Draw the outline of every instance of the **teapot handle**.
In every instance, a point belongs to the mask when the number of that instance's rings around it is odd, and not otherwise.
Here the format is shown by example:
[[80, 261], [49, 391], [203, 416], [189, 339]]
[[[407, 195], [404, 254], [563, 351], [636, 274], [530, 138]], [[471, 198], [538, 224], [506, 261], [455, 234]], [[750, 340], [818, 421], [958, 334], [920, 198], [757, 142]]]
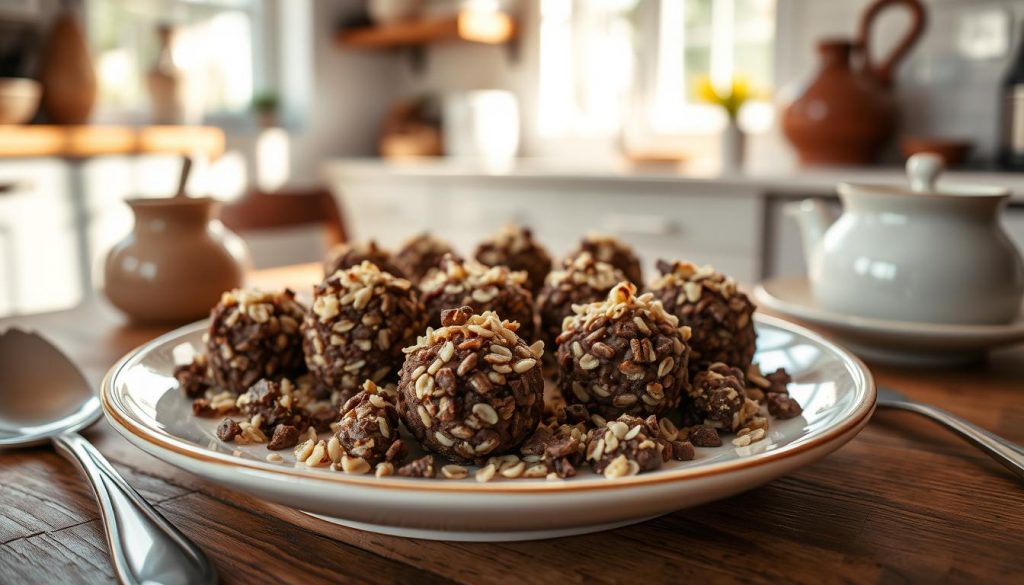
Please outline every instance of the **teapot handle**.
[[[864, 56], [865, 68], [882, 86], [887, 87], [892, 86], [892, 79], [895, 68], [911, 49], [923, 32], [926, 24], [926, 12], [920, 0], [875, 0], [864, 12], [861, 19], [856, 45]], [[897, 5], [903, 5], [909, 10], [911, 17], [910, 27], [887, 57], [877, 65], [872, 63], [870, 47], [870, 31], [875, 20], [886, 8]]]

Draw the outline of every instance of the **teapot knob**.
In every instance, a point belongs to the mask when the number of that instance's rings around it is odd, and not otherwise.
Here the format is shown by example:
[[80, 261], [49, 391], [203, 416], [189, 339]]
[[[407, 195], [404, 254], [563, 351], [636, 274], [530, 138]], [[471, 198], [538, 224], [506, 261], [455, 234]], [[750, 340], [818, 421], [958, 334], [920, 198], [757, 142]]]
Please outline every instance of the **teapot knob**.
[[906, 163], [906, 171], [910, 181], [910, 189], [915, 192], [934, 192], [939, 174], [944, 170], [944, 162], [941, 156], [934, 153], [918, 153], [909, 157]]

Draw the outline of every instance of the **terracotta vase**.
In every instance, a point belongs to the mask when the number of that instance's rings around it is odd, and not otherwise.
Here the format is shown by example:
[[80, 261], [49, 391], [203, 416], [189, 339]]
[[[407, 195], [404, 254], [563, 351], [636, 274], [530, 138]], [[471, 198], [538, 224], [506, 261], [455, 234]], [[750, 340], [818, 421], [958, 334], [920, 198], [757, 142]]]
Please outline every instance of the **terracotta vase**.
[[151, 102], [152, 122], [156, 124], [179, 124], [183, 122], [183, 100], [182, 73], [174, 62], [172, 54], [172, 46], [174, 30], [170, 25], [162, 24], [157, 27], [157, 33], [159, 50], [155, 61], [146, 74], [146, 80]]
[[[832, 39], [821, 41], [818, 46], [821, 67], [816, 77], [797, 99], [784, 110], [782, 121], [783, 133], [797, 150], [801, 163], [807, 165], [855, 165], [872, 163], [897, 129], [898, 111], [892, 88], [893, 71], [923, 32], [925, 21], [924, 9], [918, 0], [877, 0], [863, 13], [858, 40]], [[875, 19], [883, 9], [895, 5], [905, 5], [911, 13], [910, 28], [888, 57], [875, 66], [870, 60], [870, 30]]]
[[39, 80], [43, 87], [41, 105], [49, 121], [56, 124], [83, 124], [88, 121], [97, 95], [97, 83], [87, 44], [81, 26], [71, 10], [65, 9], [56, 18], [43, 49], [40, 65]]
[[111, 302], [136, 322], [184, 323], [203, 318], [217, 302], [222, 292], [241, 286], [245, 269], [249, 264], [249, 254], [244, 242], [214, 217], [220, 205], [211, 198], [174, 197], [165, 199], [135, 199], [127, 201], [135, 216], [135, 224], [132, 232], [109, 252], [104, 267], [104, 293]]

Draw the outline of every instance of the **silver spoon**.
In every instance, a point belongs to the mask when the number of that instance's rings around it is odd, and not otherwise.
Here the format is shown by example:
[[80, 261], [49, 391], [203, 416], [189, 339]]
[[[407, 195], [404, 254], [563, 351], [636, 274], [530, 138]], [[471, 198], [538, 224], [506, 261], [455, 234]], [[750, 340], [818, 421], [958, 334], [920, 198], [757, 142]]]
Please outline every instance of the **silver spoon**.
[[0, 334], [0, 449], [29, 446], [51, 441], [60, 453], [77, 464], [89, 480], [97, 497], [115, 573], [121, 583], [178, 585], [216, 583], [216, 570], [202, 551], [144, 500], [91, 444], [77, 433], [101, 417], [101, 405], [84, 376], [64, 354], [41, 336], [16, 329], [8, 329]]
[[1024, 482], [1024, 452], [1020, 447], [949, 412], [933, 406], [913, 401], [897, 391], [886, 388], [879, 388], [877, 406], [913, 412], [931, 419], [946, 427], [974, 445], [1007, 468]]

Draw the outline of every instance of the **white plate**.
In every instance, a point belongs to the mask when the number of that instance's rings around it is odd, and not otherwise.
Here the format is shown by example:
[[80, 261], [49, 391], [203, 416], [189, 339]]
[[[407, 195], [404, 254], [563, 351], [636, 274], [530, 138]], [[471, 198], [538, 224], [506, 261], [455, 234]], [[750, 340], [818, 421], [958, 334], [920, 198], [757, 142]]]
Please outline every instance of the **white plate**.
[[394, 535], [445, 540], [495, 541], [536, 539], [591, 532], [628, 524], [739, 493], [765, 483], [825, 456], [853, 438], [869, 419], [875, 405], [875, 389], [870, 374], [858, 359], [808, 330], [776, 318], [758, 316], [759, 349], [757, 359], [767, 371], [783, 366], [795, 377], [791, 392], [804, 408], [803, 416], [784, 421], [772, 420], [766, 439], [745, 447], [733, 447], [726, 438], [724, 447], [697, 450], [695, 461], [669, 463], [661, 470], [611, 481], [586, 471], [566, 481], [503, 479], [481, 484], [472, 479], [452, 480], [362, 476], [294, 466], [291, 452], [283, 452], [286, 464], [266, 463], [266, 448], [258, 445], [241, 446], [242, 456], [231, 455], [237, 446], [219, 441], [214, 433], [217, 421], [192, 417], [190, 405], [174, 382], [172, 348], [184, 342], [198, 347], [206, 323], [196, 323], [169, 333], [133, 351], [112, 368], [104, 380], [100, 396], [109, 422], [132, 443], [158, 458], [217, 483], [314, 514], [347, 526]]
[[892, 364], [925, 366], [969, 363], [981, 359], [987, 350], [1024, 341], [1024, 310], [1014, 323], [1003, 325], [948, 325], [874, 319], [832, 313], [822, 308], [814, 301], [807, 277], [777, 277], [764, 281], [754, 289], [753, 296], [759, 305], [787, 316], [821, 328], [848, 348], [866, 359]]

